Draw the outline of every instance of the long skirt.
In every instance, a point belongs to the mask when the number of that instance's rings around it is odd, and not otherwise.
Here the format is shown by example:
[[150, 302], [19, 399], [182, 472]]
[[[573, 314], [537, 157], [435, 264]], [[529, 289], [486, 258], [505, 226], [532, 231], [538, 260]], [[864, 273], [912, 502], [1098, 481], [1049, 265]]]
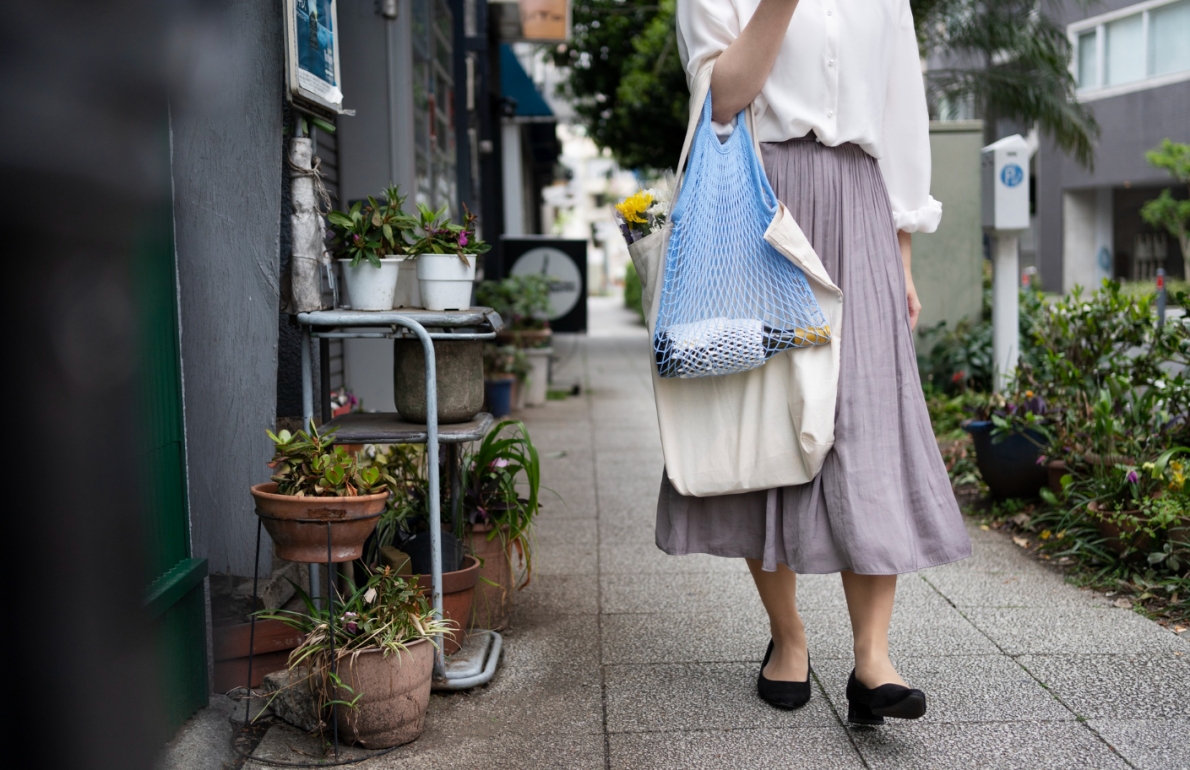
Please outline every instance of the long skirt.
[[835, 443], [819, 474], [809, 484], [697, 499], [678, 494], [663, 473], [657, 511], [656, 540], [658, 547], [672, 555], [695, 553], [762, 560], [765, 570], [775, 570], [781, 562], [797, 573], [829, 573], [846, 570], [862, 574], [899, 574], [966, 558], [972, 550], [931, 426], [919, 378], [907, 307], [906, 284], [888, 196], [878, 162], [854, 144], [826, 147], [812, 138], [762, 144], [763, 162], [772, 187], [803, 230], [844, 297], [840, 369], [835, 419]]

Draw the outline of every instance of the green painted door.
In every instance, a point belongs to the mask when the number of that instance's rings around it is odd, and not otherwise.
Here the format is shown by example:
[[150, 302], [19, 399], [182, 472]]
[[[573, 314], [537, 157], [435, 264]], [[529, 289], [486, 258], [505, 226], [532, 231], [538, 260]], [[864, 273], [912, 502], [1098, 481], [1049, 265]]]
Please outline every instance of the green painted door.
[[189, 716], [207, 703], [208, 691], [204, 580], [207, 570], [206, 560], [191, 558], [187, 492], [175, 259], [172, 235], [172, 207], [165, 208], [149, 227], [134, 259], [134, 278], [138, 303], [141, 353], [141, 408], [143, 447], [141, 472], [145, 517], [144, 525], [146, 562], [149, 572], [146, 606], [153, 625], [164, 715], [171, 733]]

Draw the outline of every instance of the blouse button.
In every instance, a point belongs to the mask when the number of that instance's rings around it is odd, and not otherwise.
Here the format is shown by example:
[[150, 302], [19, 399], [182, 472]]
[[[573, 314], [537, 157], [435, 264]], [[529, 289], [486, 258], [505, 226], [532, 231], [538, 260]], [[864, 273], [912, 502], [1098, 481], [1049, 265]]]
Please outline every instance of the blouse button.
[[833, 58], [828, 60], [828, 66], [832, 66], [833, 67], [835, 61]]
[[833, 14], [833, 9], [827, 9], [826, 14], [828, 16], [832, 16]]
[[826, 113], [828, 117], [833, 117], [834, 113], [834, 111], [832, 110], [828, 110], [827, 113]]

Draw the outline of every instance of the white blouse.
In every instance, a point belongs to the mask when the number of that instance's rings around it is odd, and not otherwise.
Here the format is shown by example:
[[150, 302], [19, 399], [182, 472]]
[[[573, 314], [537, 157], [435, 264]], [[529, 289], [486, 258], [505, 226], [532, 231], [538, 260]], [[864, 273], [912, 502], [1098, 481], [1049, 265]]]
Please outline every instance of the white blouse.
[[[908, 232], [935, 232], [941, 217], [942, 205], [929, 194], [931, 167], [927, 108], [921, 67], [909, 0], [800, 0], [772, 69], [756, 101], [761, 114], [756, 125], [760, 142], [779, 142], [813, 133], [828, 147], [853, 142], [879, 161], [891, 202], [896, 228]], [[679, 52], [690, 84], [704, 61], [724, 51], [748, 23], [760, 0], [678, 0], [677, 19]]]

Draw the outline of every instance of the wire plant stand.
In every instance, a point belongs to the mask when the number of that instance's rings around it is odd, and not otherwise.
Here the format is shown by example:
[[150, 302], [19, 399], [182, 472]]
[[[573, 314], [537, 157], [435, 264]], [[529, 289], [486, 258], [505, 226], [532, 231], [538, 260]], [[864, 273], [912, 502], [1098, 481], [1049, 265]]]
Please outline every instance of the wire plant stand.
[[[296, 318], [302, 328], [301, 359], [303, 422], [307, 426], [314, 415], [312, 347], [314, 339], [418, 339], [422, 345], [425, 363], [426, 424], [405, 423], [394, 413], [348, 414], [329, 421], [325, 427], [338, 429], [336, 439], [341, 443], [426, 443], [427, 452], [427, 475], [431, 561], [431, 599], [435, 614], [443, 618], [439, 447], [446, 445], [453, 523], [459, 524], [460, 511], [459, 444], [481, 439], [494, 423], [490, 414], [482, 413], [469, 422], [440, 428], [437, 413], [437, 385], [434, 340], [473, 340], [477, 342], [494, 339], [503, 323], [499, 315], [487, 307], [455, 312], [439, 312], [419, 310], [377, 311], [328, 310], [299, 313]], [[433, 673], [435, 689], [456, 690], [482, 685], [494, 676], [503, 644], [499, 633], [484, 630], [487, 635], [478, 669], [472, 662], [457, 671], [449, 671], [440, 634], [436, 636]], [[387, 754], [398, 747], [378, 750], [366, 756], [340, 759], [337, 711], [338, 705], [332, 701], [330, 722], [333, 735], [334, 761], [290, 762], [246, 754], [232, 741], [234, 751], [245, 760], [281, 767], [321, 767], [355, 764]], [[286, 519], [304, 526], [325, 526], [327, 542], [327, 605], [330, 628], [332, 675], [337, 671], [334, 650], [335, 597], [332, 529], [334, 522], [321, 519]], [[252, 680], [256, 620], [253, 614], [250, 627], [245, 729], [251, 724]], [[253, 584], [253, 600], [257, 598], [262, 518], [272, 518], [259, 511]], [[320, 596], [318, 563], [309, 563], [311, 596]]]

